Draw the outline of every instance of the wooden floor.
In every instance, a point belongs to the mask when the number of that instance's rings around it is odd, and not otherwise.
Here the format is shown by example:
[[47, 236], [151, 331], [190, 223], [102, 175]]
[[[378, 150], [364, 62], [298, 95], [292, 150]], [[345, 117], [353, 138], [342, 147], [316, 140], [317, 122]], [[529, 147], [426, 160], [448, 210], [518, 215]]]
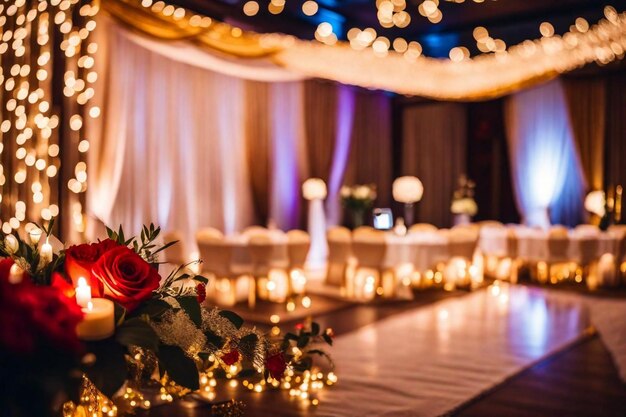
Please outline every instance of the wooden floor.
[[[539, 363], [514, 377], [449, 415], [463, 417], [536, 417], [551, 416], [561, 417], [626, 416], [626, 385], [619, 378], [616, 369], [608, 352], [597, 335], [593, 335]], [[351, 306], [315, 319], [323, 325], [333, 327], [337, 335], [343, 334], [386, 317], [449, 297], [459, 296], [464, 293], [431, 292], [421, 294], [415, 301]], [[303, 406], [296, 401], [290, 400], [286, 392], [267, 392], [261, 395], [238, 391], [236, 396], [247, 403], [246, 416], [252, 417], [271, 416], [315, 416], [314, 408]], [[190, 417], [210, 415], [206, 408], [182, 409], [175, 407], [159, 407], [143, 415], [156, 416], [186, 416]], [[285, 329], [290, 323], [280, 323]]]
[[545, 360], [497, 387], [491, 392], [476, 400], [452, 415], [460, 417], [531, 417], [552, 417], [556, 416], [579, 417], [608, 416], [622, 417], [626, 416], [626, 387], [619, 378], [610, 356], [599, 337], [595, 335]]

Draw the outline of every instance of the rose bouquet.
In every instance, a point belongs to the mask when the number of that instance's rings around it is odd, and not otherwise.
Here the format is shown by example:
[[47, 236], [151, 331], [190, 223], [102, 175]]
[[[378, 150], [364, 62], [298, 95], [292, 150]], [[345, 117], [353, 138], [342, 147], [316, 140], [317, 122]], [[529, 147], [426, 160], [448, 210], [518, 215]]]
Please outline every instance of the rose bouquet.
[[375, 185], [356, 185], [351, 187], [347, 186], [343, 186], [340, 191], [340, 193], [342, 204], [351, 214], [352, 218], [352, 226], [355, 228], [363, 225], [366, 212], [372, 208], [377, 195]]
[[[7, 406], [9, 416], [52, 415], [63, 405], [65, 415], [115, 415], [140, 407], [146, 408], [184, 396], [214, 401], [214, 383], [206, 385], [207, 379], [246, 377], [264, 385], [270, 382], [280, 385], [284, 372], [311, 373], [315, 357], [328, 355], [316, 345], [332, 342], [330, 331], [323, 331], [314, 323], [296, 333], [288, 333], [277, 340], [243, 325], [243, 320], [233, 312], [203, 307], [207, 279], [198, 275], [188, 275], [189, 265], [181, 265], [163, 279], [158, 272], [157, 254], [176, 242], [156, 245], [160, 229], [152, 225], [143, 227], [140, 237], [126, 238], [121, 227], [116, 231], [107, 228], [109, 239], [73, 246], [54, 252], [49, 242], [53, 225], [52, 220], [47, 227], [34, 226], [25, 239], [16, 234], [0, 236], [0, 308], [4, 324], [0, 331], [0, 401]], [[237, 402], [231, 402], [220, 405], [233, 407], [235, 415]], [[45, 243], [38, 242], [42, 229], [46, 237]]]

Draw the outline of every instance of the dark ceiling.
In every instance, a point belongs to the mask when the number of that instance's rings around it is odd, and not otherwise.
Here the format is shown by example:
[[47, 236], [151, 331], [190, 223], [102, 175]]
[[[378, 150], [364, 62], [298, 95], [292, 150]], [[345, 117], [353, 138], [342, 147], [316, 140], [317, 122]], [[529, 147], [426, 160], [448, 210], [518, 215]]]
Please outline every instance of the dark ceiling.
[[418, 6], [423, 0], [407, 0], [407, 10], [411, 15], [411, 23], [404, 29], [383, 29], [377, 21], [375, 0], [318, 0], [319, 12], [310, 18], [302, 12], [301, 7], [305, 0], [286, 0], [284, 11], [277, 15], [270, 14], [267, 7], [271, 0], [257, 0], [260, 6], [258, 14], [252, 17], [245, 16], [242, 10], [246, 0], [171, 0], [175, 4], [259, 32], [283, 32], [307, 39], [312, 38], [316, 27], [322, 21], [329, 21], [340, 38], [345, 38], [347, 31], [353, 27], [363, 28], [372, 27], [380, 34], [391, 38], [400, 37], [421, 42], [426, 55], [437, 57], [447, 56], [451, 47], [459, 45], [468, 47], [472, 53], [478, 53], [471, 31], [478, 26], [486, 26], [491, 36], [502, 39], [509, 45], [540, 37], [539, 26], [545, 20], [553, 24], [557, 33], [565, 33], [578, 17], [585, 17], [591, 24], [603, 17], [604, 6], [611, 5], [621, 12], [626, 10], [626, 0], [484, 0], [481, 4], [468, 0], [462, 3], [457, 3], [441, 0], [439, 7], [443, 15], [442, 21], [435, 25], [418, 13]]

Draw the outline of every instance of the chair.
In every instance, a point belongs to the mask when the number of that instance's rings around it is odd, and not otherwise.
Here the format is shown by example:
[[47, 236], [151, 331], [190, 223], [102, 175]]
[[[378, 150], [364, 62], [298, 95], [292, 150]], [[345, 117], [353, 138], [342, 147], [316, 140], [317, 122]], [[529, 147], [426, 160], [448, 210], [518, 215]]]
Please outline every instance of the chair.
[[204, 241], [216, 239], [221, 239], [224, 237], [223, 233], [219, 230], [215, 228], [209, 227], [199, 229], [196, 233], [196, 239], [199, 243], [199, 241]]
[[567, 233], [567, 229], [562, 226], [551, 227], [548, 233], [548, 243], [547, 241], [548, 250], [547, 259], [540, 263], [546, 266], [547, 276], [539, 273], [539, 281], [544, 282], [547, 278], [553, 283], [557, 283], [557, 280], [553, 273], [553, 269], [556, 265], [570, 262], [568, 251], [569, 252], [570, 239]]
[[358, 227], [352, 231], [352, 235], [353, 237], [362, 236], [368, 236], [368, 235], [380, 233], [380, 231], [370, 226], [361, 226], [359, 227]]
[[578, 266], [581, 270], [581, 277], [585, 279], [592, 275], [595, 270], [597, 270], [599, 241], [597, 237], [587, 235], [572, 241], [577, 243], [578, 247], [577, 255], [575, 260]]
[[[358, 298], [362, 298], [366, 299], [375, 295], [373, 291], [377, 291], [378, 288], [383, 287], [383, 294], [387, 296], [392, 296], [395, 291], [395, 274], [390, 270], [386, 270], [384, 264], [387, 247], [384, 234], [382, 233], [371, 233], [354, 236], [352, 240], [352, 252], [357, 264], [354, 276], [354, 280], [352, 288], [347, 289], [349, 295], [353, 294]], [[358, 282], [363, 280], [361, 274], [364, 269], [375, 270], [376, 276], [373, 283], [367, 282], [367, 277], [365, 282]], [[392, 280], [390, 285], [385, 279], [387, 272], [392, 273]], [[372, 286], [371, 290], [367, 288]]]
[[425, 223], [418, 223], [409, 227], [408, 232], [409, 234], [414, 233], [435, 232], [437, 231], [437, 227], [431, 224]]
[[471, 262], [478, 243], [478, 233], [474, 230], [459, 228], [461, 229], [453, 229], [448, 234], [448, 240], [449, 252], [451, 257], [460, 257], [470, 261]]
[[170, 264], [181, 265], [187, 263], [187, 254], [183, 240], [182, 235], [177, 231], [170, 231], [163, 234], [163, 241], [165, 244], [174, 241], [178, 242], [166, 249], [162, 253], [163, 261]]
[[292, 230], [287, 232], [287, 250], [289, 261], [289, 269], [291, 270], [296, 268], [300, 269], [304, 269], [310, 246], [310, 238], [308, 233], [301, 230]]
[[516, 283], [518, 280], [519, 268], [521, 263], [519, 259], [518, 252], [518, 238], [516, 233], [514, 229], [509, 228], [507, 231], [506, 244], [506, 256], [510, 261], [511, 268], [510, 269], [511, 276], [510, 278], [511, 282]]
[[618, 273], [621, 277], [622, 284], [626, 284], [626, 225], [622, 224], [612, 225], [608, 227], [607, 232], [612, 237], [617, 240], [617, 246], [615, 250], [615, 262], [618, 269]]
[[472, 232], [479, 233], [481, 228], [478, 224], [474, 223], [469, 223], [465, 224], [462, 224], [454, 225], [451, 230], [463, 230]]
[[335, 227], [327, 230], [326, 234], [328, 245], [328, 254], [326, 278], [326, 284], [334, 286], [344, 286], [348, 264], [351, 254], [351, 246], [352, 236], [350, 230], [344, 227]]
[[288, 268], [292, 291], [296, 294], [301, 294], [305, 293], [307, 277], [305, 271], [305, 266], [311, 244], [309, 234], [301, 230], [292, 230], [287, 232], [287, 252], [289, 263]]
[[268, 235], [270, 230], [266, 228], [261, 226], [249, 226], [243, 230], [242, 234], [249, 237], [253, 236], [262, 235]]
[[[254, 281], [254, 297], [259, 296], [264, 299], [265, 289], [267, 289], [268, 293], [267, 298], [273, 301], [277, 301], [281, 302], [292, 293], [291, 283], [287, 277], [286, 265], [279, 260], [275, 258], [274, 254], [280, 252], [286, 244], [286, 242], [273, 241], [268, 235], [252, 234], [248, 242], [249, 251], [252, 264], [252, 269], [251, 273]], [[273, 282], [269, 274], [274, 270], [278, 270], [283, 273], [286, 281], [284, 291], [282, 287], [276, 283], [273, 285], [268, 283]], [[261, 287], [267, 281], [266, 288]], [[254, 305], [254, 301], [250, 301], [250, 304]]]
[[500, 221], [492, 220], [484, 220], [486, 221], [481, 221], [474, 223], [477, 225], [481, 228], [488, 227], [503, 227], [504, 225]]
[[568, 228], [562, 225], [551, 225], [548, 231], [550, 237], [567, 237], [568, 235]]
[[573, 231], [575, 235], [584, 236], [597, 236], [600, 232], [600, 230], [598, 226], [587, 224], [583, 224], [576, 226]]
[[234, 270], [232, 260], [235, 247], [232, 243], [223, 240], [223, 238], [215, 237], [197, 241], [201, 259], [203, 260], [202, 267], [203, 272], [211, 274], [215, 277], [214, 287], [215, 291], [214, 300], [219, 304], [230, 306], [235, 304], [237, 300], [236, 293], [236, 285], [239, 278], [245, 275], [245, 272]]

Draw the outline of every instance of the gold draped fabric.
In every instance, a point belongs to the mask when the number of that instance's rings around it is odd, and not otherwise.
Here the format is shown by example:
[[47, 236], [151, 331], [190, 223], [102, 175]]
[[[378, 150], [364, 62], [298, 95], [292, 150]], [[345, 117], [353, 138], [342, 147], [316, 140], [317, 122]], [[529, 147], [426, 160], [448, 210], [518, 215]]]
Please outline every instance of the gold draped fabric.
[[245, 120], [247, 156], [255, 216], [257, 224], [265, 224], [269, 216], [270, 174], [270, 120], [267, 116], [267, 109], [269, 101], [269, 83], [248, 81], [245, 88], [246, 100], [246, 113]]
[[604, 164], [605, 120], [606, 111], [605, 81], [601, 79], [584, 79], [569, 79], [564, 82], [573, 133], [578, 149], [583, 170], [590, 190], [603, 190]]
[[131, 0], [106, 0], [102, 2], [103, 9], [120, 22], [146, 35], [169, 41], [187, 40], [199, 46], [208, 48], [231, 55], [244, 58], [257, 58], [266, 57], [276, 52], [278, 48], [274, 46], [265, 46], [261, 44], [260, 37], [250, 32], [244, 32], [227, 24], [205, 20], [204, 24], [199, 17], [195, 19], [187, 13], [183, 17], [166, 16], [160, 13], [155, 13], [149, 9], [142, 6], [141, 1]]
[[334, 149], [337, 123], [336, 119], [337, 109], [337, 86], [333, 83], [314, 80], [309, 80], [304, 83], [304, 100], [307, 146], [307, 153], [310, 173], [311, 177], [322, 178], [327, 184], [330, 175]]

